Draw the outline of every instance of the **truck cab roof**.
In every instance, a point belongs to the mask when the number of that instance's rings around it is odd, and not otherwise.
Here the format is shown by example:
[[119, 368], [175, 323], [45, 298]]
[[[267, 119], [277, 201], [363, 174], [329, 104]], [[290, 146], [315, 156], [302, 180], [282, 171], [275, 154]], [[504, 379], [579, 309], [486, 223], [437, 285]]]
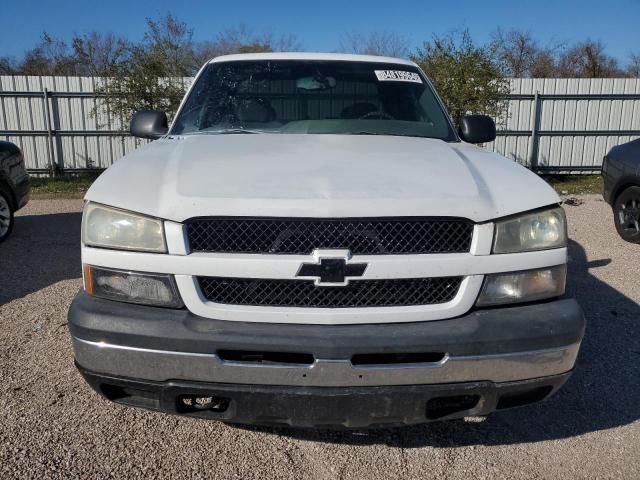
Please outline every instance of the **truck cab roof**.
[[382, 63], [393, 63], [413, 66], [417, 66], [414, 62], [405, 59], [382, 56], [352, 54], [330, 53], [292, 52], [269, 52], [267, 53], [257, 53], [235, 54], [219, 56], [212, 59], [207, 63], [213, 63], [237, 61], [286, 60], [335, 61], [365, 62]]

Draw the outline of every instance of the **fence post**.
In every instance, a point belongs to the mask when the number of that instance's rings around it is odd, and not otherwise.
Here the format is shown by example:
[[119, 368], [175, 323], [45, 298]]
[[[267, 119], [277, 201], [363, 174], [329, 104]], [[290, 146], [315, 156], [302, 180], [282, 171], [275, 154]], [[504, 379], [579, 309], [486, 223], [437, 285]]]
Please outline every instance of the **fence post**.
[[49, 103], [49, 93], [46, 87], [43, 90], [44, 113], [45, 117], [45, 128], [47, 132], [47, 151], [48, 155], [49, 167], [51, 172], [51, 176], [55, 178], [57, 175], [56, 163], [55, 162], [54, 153], [53, 132], [51, 127], [51, 123]]
[[528, 155], [529, 167], [532, 171], [536, 172], [538, 167], [538, 157], [539, 137], [538, 133], [540, 128], [540, 115], [541, 111], [540, 107], [541, 101], [539, 91], [536, 91], [534, 97], [534, 101], [533, 122], [531, 132]]

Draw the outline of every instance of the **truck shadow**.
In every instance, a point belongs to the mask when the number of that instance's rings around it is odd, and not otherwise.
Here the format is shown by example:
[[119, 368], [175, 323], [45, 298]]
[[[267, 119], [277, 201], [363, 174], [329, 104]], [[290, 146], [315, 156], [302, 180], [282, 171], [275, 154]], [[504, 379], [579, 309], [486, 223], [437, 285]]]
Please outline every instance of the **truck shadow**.
[[474, 445], [505, 445], [561, 439], [629, 424], [640, 419], [640, 344], [640, 305], [589, 273], [591, 269], [607, 265], [611, 260], [605, 259], [588, 262], [584, 249], [572, 240], [569, 246], [570, 257], [569, 274], [570, 295], [578, 299], [586, 315], [587, 327], [575, 373], [556, 395], [544, 402], [517, 409], [499, 412], [477, 421], [456, 420], [395, 429], [348, 432], [309, 431], [288, 429], [269, 430], [275, 433], [314, 441], [362, 445], [381, 444], [404, 448], [416, 448], [428, 446], [439, 448], [451, 448]]
[[81, 212], [17, 216], [13, 233], [4, 243], [0, 244], [0, 305], [47, 287], [59, 281], [81, 277], [80, 240]]

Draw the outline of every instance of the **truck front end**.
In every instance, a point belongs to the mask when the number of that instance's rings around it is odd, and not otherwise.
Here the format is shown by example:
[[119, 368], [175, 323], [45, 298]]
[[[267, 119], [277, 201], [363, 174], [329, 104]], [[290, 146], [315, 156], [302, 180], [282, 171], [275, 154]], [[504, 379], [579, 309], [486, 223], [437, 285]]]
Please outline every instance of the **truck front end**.
[[384, 427], [479, 415], [543, 400], [562, 386], [573, 370], [584, 331], [584, 317], [575, 300], [565, 297], [567, 242], [566, 218], [554, 192], [533, 174], [503, 158], [460, 141], [423, 73], [409, 62], [373, 57], [266, 54], [217, 58], [200, 73], [168, 135], [110, 168], [89, 191], [83, 217], [82, 255], [84, 286], [68, 311], [77, 368], [94, 389], [110, 400], [127, 405], [235, 423], [330, 428]]

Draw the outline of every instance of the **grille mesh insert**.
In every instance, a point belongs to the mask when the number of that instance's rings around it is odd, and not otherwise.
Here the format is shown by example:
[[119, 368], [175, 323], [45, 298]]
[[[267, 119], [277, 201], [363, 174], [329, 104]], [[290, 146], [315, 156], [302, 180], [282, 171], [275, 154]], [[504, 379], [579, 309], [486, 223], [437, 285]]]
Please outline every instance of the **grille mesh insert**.
[[187, 222], [188, 239], [193, 252], [261, 253], [308, 254], [317, 249], [348, 249], [354, 254], [420, 254], [469, 252], [474, 224], [464, 219], [385, 218], [381, 219], [296, 219], [252, 218], [197, 218]]
[[330, 308], [425, 305], [443, 303], [453, 300], [460, 287], [463, 277], [449, 277], [405, 279], [363, 280], [352, 281], [345, 287], [317, 287], [312, 281], [300, 280], [250, 279], [241, 278], [198, 277], [198, 281], [203, 294], [206, 299], [215, 303], [237, 305], [303, 307]]

